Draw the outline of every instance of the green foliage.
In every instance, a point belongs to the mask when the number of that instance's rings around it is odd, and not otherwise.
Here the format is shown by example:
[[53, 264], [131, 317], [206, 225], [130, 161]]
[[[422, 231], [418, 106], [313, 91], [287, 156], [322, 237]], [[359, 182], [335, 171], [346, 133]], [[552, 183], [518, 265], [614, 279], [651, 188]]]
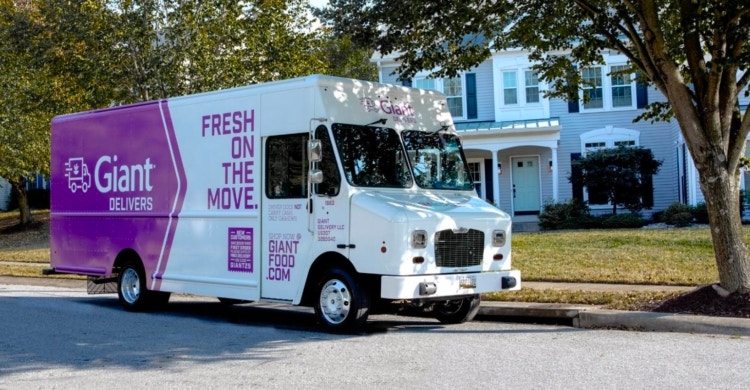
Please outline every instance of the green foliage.
[[542, 230], [579, 229], [593, 228], [599, 226], [599, 222], [597, 218], [590, 215], [590, 211], [587, 205], [578, 200], [571, 200], [566, 203], [551, 203], [545, 204], [542, 211], [539, 216], [539, 225]]
[[707, 206], [705, 202], [699, 202], [696, 206], [692, 208], [692, 212], [691, 213], [696, 223], [703, 224], [708, 224], [709, 220]]
[[568, 178], [572, 183], [588, 187], [589, 193], [600, 193], [605, 194], [606, 198], [613, 206], [612, 213], [617, 215], [617, 206], [621, 205], [635, 213], [640, 212], [644, 207], [642, 196], [645, 190], [652, 190], [645, 186], [644, 178], [657, 173], [661, 165], [660, 161], [655, 160], [650, 150], [639, 148], [621, 146], [616, 148], [601, 149], [591, 152], [576, 162], [581, 168], [580, 174], [573, 175]]
[[25, 1], [0, 0], [0, 120], [0, 176], [10, 181], [19, 196], [19, 203], [26, 204], [22, 178], [50, 172], [50, 120], [54, 115], [219, 89], [331, 71], [346, 75], [375, 77], [374, 70], [363, 65], [365, 56], [372, 52], [343, 39], [336, 41], [325, 35], [323, 30], [314, 28], [306, 0], [253, 0], [240, 2], [233, 0], [36, 0]]
[[684, 204], [676, 202], [668, 206], [664, 211], [663, 219], [665, 223], [679, 227], [684, 227], [690, 225], [693, 219], [693, 208], [689, 205]]

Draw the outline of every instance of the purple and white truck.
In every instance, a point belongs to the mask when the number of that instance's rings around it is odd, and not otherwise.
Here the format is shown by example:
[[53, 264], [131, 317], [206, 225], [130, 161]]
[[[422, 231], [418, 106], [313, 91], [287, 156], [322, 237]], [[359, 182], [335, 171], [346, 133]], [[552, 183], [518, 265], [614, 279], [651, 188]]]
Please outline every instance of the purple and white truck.
[[520, 272], [511, 268], [511, 221], [507, 214], [477, 197], [459, 138], [455, 132], [445, 96], [433, 91], [317, 75], [300, 78], [55, 117], [52, 122], [51, 272], [87, 275], [89, 293], [115, 293], [126, 310], [149, 310], [167, 302], [171, 292], [218, 297], [223, 302], [272, 301], [313, 307], [322, 326], [330, 331], [361, 328], [371, 313], [400, 310], [404, 305], [429, 312], [445, 324], [470, 320], [479, 310], [480, 293], [520, 289]]

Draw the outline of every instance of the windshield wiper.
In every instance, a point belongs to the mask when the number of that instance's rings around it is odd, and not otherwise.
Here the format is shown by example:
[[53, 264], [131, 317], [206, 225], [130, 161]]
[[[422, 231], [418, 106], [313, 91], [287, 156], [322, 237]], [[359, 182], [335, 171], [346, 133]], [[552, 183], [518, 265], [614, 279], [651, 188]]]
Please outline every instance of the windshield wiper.
[[370, 126], [379, 124], [380, 125], [385, 125], [387, 121], [387, 118], [381, 118], [371, 123], [364, 125], [366, 126]]
[[442, 132], [450, 130], [449, 129], [449, 125], [443, 125], [438, 129], [430, 133], [435, 134]]

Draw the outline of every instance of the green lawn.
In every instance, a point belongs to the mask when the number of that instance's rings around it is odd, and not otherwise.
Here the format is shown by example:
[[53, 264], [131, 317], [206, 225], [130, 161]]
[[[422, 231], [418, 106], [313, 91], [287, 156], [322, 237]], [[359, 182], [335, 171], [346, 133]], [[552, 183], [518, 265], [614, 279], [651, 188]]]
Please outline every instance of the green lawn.
[[716, 282], [718, 277], [708, 228], [655, 229], [577, 231], [561, 231], [515, 234], [512, 238], [512, 259], [514, 268], [521, 269], [523, 281], [554, 281], [686, 285], [698, 285]]

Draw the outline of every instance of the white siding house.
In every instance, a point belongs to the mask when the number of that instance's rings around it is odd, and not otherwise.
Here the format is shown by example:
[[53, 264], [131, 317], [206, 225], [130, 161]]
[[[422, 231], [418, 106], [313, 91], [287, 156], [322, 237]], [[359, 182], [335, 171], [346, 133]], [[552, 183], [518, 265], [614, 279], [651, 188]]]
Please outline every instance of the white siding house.
[[[380, 81], [436, 89], [447, 95], [456, 128], [461, 136], [479, 195], [511, 214], [516, 221], [534, 221], [546, 202], [565, 202], [573, 198], [581, 198], [588, 201], [593, 212], [607, 213], [612, 206], [589, 199], [585, 189], [574, 187], [569, 181], [573, 161], [593, 149], [623, 145], [639, 146], [651, 150], [656, 159], [662, 161], [660, 171], [652, 177], [652, 191], [644, 195], [653, 206], [643, 213], [645, 218], [677, 201], [694, 205], [703, 200], [697, 181], [697, 173], [688, 154], [676, 122], [632, 122], [649, 102], [665, 100], [659, 91], [636, 82], [634, 77], [609, 75], [628, 63], [625, 57], [613, 52], [604, 54], [605, 65], [580, 70], [598, 86], [591, 94], [594, 98], [587, 103], [544, 98], [543, 92], [547, 87], [530, 69], [527, 53], [522, 51], [495, 52], [487, 61], [451, 80], [443, 79], [426, 80], [427, 74], [418, 74], [411, 80], [402, 83], [394, 72], [398, 64], [390, 57], [374, 58], [378, 65]], [[750, 173], [745, 180], [750, 186]], [[748, 102], [745, 97], [741, 103], [746, 106]]]

